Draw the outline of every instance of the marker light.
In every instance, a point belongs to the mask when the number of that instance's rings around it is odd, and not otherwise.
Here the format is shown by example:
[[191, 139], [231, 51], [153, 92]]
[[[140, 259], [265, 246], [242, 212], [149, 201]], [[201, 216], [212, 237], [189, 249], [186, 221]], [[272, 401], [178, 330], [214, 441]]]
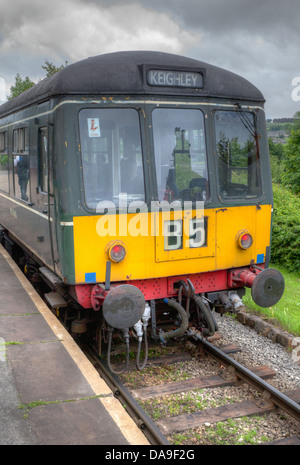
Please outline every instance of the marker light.
[[253, 242], [253, 238], [252, 238], [251, 234], [246, 231], [242, 231], [239, 235], [238, 240], [239, 245], [242, 249], [246, 249], [250, 248]]
[[109, 258], [113, 261], [117, 263], [121, 262], [125, 257], [126, 256], [126, 252], [125, 245], [121, 243], [119, 242], [121, 241], [114, 241], [110, 246], [108, 252]]

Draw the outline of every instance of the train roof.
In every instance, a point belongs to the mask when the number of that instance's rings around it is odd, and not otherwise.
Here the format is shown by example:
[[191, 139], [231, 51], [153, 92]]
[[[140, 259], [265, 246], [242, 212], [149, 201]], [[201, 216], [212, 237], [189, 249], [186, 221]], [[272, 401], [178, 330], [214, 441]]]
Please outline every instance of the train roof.
[[[44, 101], [52, 97], [66, 95], [112, 95], [116, 94], [135, 95], [171, 95], [204, 96], [209, 97], [264, 102], [264, 98], [260, 91], [248, 81], [240, 76], [224, 69], [193, 59], [163, 52], [141, 51], [129, 51], [104, 54], [88, 58], [65, 67], [52, 76], [43, 80], [13, 99], [0, 106], [0, 115], [4, 115], [35, 103]], [[177, 86], [173, 79], [181, 79], [181, 83]], [[161, 79], [157, 79], [158, 74], [154, 74], [158, 72]], [[149, 82], [149, 72], [152, 76]], [[198, 75], [201, 79], [196, 81]]]

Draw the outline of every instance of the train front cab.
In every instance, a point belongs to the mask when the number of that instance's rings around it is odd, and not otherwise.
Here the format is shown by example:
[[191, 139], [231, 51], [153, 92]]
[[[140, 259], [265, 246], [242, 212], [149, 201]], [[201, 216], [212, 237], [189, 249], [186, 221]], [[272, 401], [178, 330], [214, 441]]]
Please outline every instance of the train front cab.
[[[251, 287], [254, 300], [260, 307], [274, 305], [282, 295], [284, 284], [281, 274], [268, 268], [270, 256], [272, 211], [272, 187], [262, 94], [253, 86], [237, 75], [198, 61], [159, 52], [121, 52], [87, 59], [67, 67], [0, 107], [0, 162], [6, 164], [5, 172], [1, 170], [0, 197], [1, 223], [7, 232], [44, 271], [52, 288], [67, 298], [65, 321], [72, 321], [72, 331], [79, 334], [86, 330], [88, 323], [96, 322], [98, 331], [106, 341], [115, 329], [122, 330], [127, 342], [130, 327], [134, 326], [139, 339], [150, 319], [152, 336], [163, 341], [186, 334], [188, 326], [194, 326], [205, 335], [214, 333], [216, 326], [211, 308], [222, 311], [237, 309], [245, 286]], [[18, 158], [29, 163], [27, 192], [24, 196], [18, 181]]]
[[[274, 305], [280, 298], [284, 289], [284, 280], [278, 271], [269, 269], [272, 210], [272, 192], [264, 113], [261, 107], [256, 107], [245, 101], [237, 105], [226, 102], [210, 103], [179, 99], [165, 101], [112, 98], [103, 105], [86, 105], [78, 107], [78, 131], [79, 147], [78, 156], [81, 166], [82, 201], [84, 213], [73, 218], [75, 279], [74, 292], [78, 301], [84, 308], [102, 312], [108, 325], [121, 330], [133, 324], [131, 314], [134, 320], [141, 320], [145, 306], [158, 309], [178, 303], [190, 306], [188, 325], [192, 324], [212, 335], [215, 329], [210, 308], [232, 310], [239, 304], [245, 286], [252, 287], [252, 296], [257, 304], [264, 307]], [[178, 337], [178, 332], [167, 332]]]

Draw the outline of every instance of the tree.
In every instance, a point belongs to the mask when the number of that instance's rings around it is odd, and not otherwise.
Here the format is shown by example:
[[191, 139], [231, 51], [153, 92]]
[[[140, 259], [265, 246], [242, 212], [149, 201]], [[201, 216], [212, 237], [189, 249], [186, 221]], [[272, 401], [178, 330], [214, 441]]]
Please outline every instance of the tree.
[[66, 61], [65, 60], [65, 64], [60, 66], [61, 67], [57, 67], [47, 60], [45, 60], [45, 65], [42, 65], [42, 67], [46, 72], [46, 77], [49, 77], [53, 75], [59, 71], [66, 66], [67, 66], [68, 62]]
[[270, 136], [268, 140], [270, 156], [272, 157], [276, 157], [280, 163], [284, 157], [284, 149], [283, 144], [278, 143], [274, 143], [271, 137]]
[[[10, 87], [10, 95], [7, 97], [9, 101], [10, 100], [23, 92], [28, 89], [35, 85], [35, 84], [27, 75], [24, 80], [21, 77], [19, 73], [18, 72], [15, 78], [15, 85]], [[57, 67], [47, 60], [45, 60], [45, 64], [41, 66], [46, 72], [46, 78], [51, 76], [66, 66], [67, 66], [68, 62], [66, 60], [64, 65]]]
[[277, 183], [281, 183], [282, 182], [282, 178], [284, 167], [283, 168], [284, 152], [284, 148], [283, 144], [277, 143], [276, 145], [273, 141], [272, 138], [269, 137], [268, 141], [270, 157], [271, 167], [272, 177], [273, 181]]
[[297, 112], [294, 117], [295, 118], [291, 132], [291, 134], [284, 148], [285, 149], [284, 170], [283, 181], [284, 185], [290, 188], [292, 192], [299, 195], [300, 193], [300, 112]]
[[293, 129], [296, 130], [300, 130], [300, 111], [298, 111], [294, 116]]
[[13, 98], [35, 85], [35, 83], [31, 81], [29, 77], [27, 75], [24, 80], [21, 77], [19, 73], [18, 73], [15, 78], [15, 85], [10, 87], [10, 95], [8, 96], [8, 100], [12, 99]]

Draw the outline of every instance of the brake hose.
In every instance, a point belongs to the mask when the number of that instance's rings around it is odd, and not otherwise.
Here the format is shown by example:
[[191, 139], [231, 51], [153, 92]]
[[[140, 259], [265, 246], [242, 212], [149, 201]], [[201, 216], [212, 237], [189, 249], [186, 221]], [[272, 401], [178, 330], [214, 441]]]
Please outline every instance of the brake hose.
[[203, 315], [207, 323], [208, 327], [208, 332], [211, 337], [215, 332], [217, 327], [217, 326], [211, 313], [207, 306], [204, 303], [201, 297], [196, 295], [193, 298], [196, 304], [199, 308]]
[[120, 371], [117, 371], [112, 368], [111, 363], [111, 350], [112, 338], [112, 334], [114, 330], [113, 328], [109, 328], [108, 350], [107, 353], [107, 360], [108, 366], [111, 372], [117, 375], [121, 374], [128, 368], [129, 362], [129, 336], [128, 329], [124, 329], [123, 331], [126, 344], [126, 360], [124, 368]]
[[187, 329], [188, 327], [188, 317], [186, 312], [184, 308], [177, 302], [173, 300], [169, 299], [163, 299], [165, 303], [166, 303], [171, 307], [175, 308], [177, 310], [181, 317], [181, 324], [179, 328], [175, 330], [169, 331], [165, 333], [163, 330], [160, 330], [160, 335], [159, 335], [162, 342], [166, 343], [166, 340], [174, 337], [178, 337], [183, 335]]

